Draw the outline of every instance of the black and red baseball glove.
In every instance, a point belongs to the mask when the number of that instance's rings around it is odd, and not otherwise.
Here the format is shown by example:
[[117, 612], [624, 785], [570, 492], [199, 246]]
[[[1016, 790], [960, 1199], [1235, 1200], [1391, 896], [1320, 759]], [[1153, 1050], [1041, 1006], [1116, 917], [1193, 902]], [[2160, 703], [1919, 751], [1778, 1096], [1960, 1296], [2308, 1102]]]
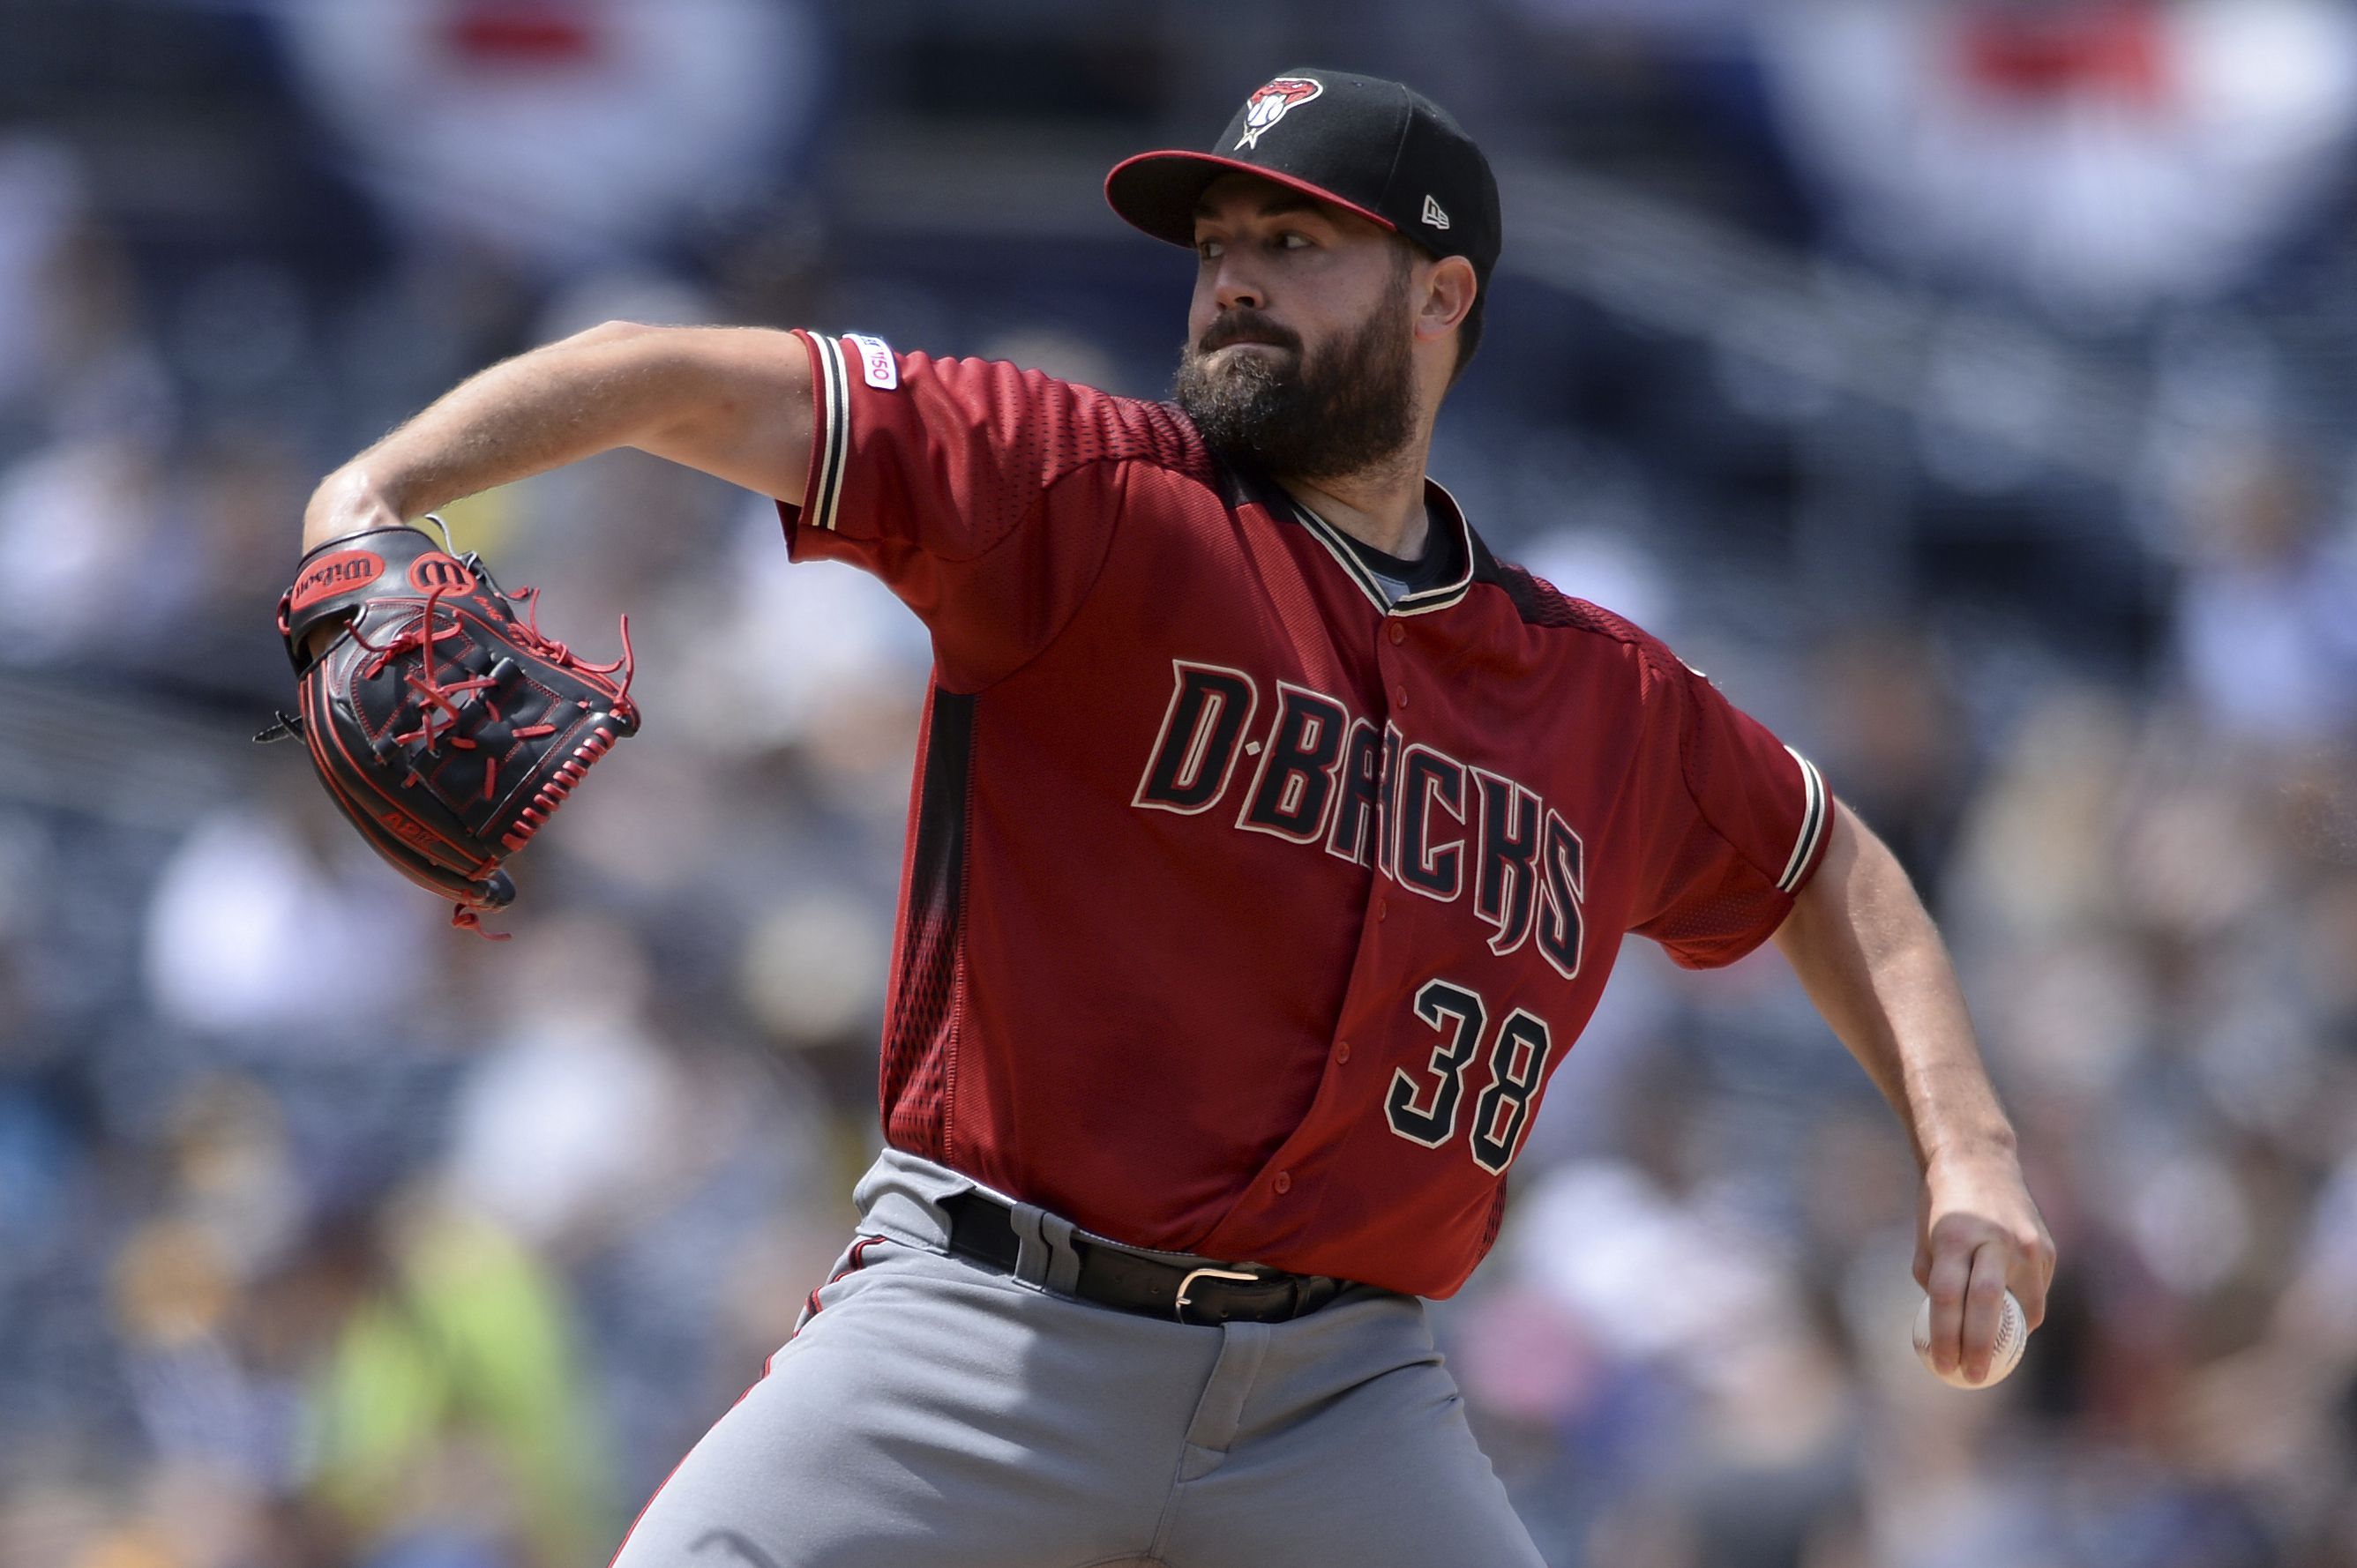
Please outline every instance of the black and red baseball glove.
[[[608, 665], [587, 664], [536, 627], [537, 589], [503, 593], [475, 553], [439, 549], [418, 529], [389, 526], [335, 540], [304, 555], [277, 618], [297, 679], [298, 710], [256, 739], [304, 738], [327, 791], [371, 847], [411, 879], [454, 900], [453, 925], [480, 929], [480, 912], [507, 906], [515, 888], [500, 864], [533, 837], [600, 757], [638, 728], [627, 620], [622, 625], [623, 657]], [[309, 633], [334, 621], [343, 623], [315, 658], [303, 651]]]

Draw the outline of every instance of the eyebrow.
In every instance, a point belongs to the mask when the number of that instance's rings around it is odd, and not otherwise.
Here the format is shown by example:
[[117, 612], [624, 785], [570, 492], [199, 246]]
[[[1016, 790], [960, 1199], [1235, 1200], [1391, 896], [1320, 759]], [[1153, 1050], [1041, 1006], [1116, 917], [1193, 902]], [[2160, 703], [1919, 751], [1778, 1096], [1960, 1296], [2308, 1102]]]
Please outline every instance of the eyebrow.
[[[1264, 199], [1253, 216], [1265, 218], [1301, 212], [1318, 213], [1327, 204], [1304, 193], [1281, 189]], [[1192, 215], [1198, 219], [1216, 219], [1219, 210], [1206, 199], [1199, 201]]]

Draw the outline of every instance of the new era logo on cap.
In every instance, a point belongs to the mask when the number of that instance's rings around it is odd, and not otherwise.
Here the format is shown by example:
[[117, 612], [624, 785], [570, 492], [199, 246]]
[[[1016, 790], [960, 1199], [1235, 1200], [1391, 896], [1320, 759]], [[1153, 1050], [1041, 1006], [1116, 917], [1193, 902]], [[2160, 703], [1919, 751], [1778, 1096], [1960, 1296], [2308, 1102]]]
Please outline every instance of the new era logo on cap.
[[1426, 194], [1422, 213], [1422, 221], [1429, 226], [1444, 231], [1451, 227], [1448, 216], [1431, 194]]

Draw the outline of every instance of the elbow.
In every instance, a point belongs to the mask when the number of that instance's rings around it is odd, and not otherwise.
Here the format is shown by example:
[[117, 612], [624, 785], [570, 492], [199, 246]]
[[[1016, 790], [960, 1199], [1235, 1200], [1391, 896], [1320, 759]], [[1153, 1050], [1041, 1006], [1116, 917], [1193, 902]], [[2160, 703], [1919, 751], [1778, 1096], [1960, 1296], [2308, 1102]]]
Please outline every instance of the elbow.
[[567, 341], [583, 347], [620, 342], [662, 332], [664, 328], [648, 324], [620, 319], [610, 319], [574, 334]]

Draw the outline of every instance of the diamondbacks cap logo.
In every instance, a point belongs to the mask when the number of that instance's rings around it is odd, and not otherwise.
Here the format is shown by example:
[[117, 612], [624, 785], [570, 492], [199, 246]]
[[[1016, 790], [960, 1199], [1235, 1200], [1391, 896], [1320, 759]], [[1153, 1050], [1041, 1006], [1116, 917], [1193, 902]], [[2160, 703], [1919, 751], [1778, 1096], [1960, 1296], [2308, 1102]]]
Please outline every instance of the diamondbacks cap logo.
[[408, 580], [418, 591], [429, 594], [438, 589], [445, 592], [466, 593], [475, 586], [475, 577], [463, 563], [445, 553], [435, 552], [422, 556], [412, 564], [408, 572]]
[[1322, 83], [1311, 78], [1277, 78], [1253, 92], [1246, 102], [1246, 127], [1235, 148], [1256, 147], [1259, 137], [1274, 126], [1290, 109], [1319, 96], [1323, 91]]

